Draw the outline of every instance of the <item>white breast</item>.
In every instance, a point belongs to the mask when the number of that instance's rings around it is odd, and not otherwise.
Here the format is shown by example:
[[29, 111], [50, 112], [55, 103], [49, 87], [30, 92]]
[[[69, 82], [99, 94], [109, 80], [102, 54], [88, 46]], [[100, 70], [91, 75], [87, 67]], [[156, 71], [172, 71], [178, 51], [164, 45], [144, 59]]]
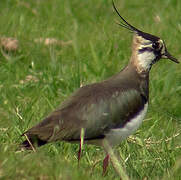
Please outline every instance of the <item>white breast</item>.
[[144, 106], [143, 110], [139, 112], [139, 114], [128, 122], [129, 123], [126, 123], [124, 127], [120, 128], [113, 129], [109, 131], [106, 135], [106, 139], [112, 144], [110, 145], [115, 145], [120, 143], [122, 140], [126, 138], [138, 129], [138, 128], [142, 122], [147, 112], [148, 107], [148, 103], [147, 102]]
[[150, 69], [151, 65], [151, 64], [155, 58], [155, 56], [153, 52], [145, 51], [145, 52], [138, 54], [138, 64], [142, 69], [146, 70], [146, 71]]

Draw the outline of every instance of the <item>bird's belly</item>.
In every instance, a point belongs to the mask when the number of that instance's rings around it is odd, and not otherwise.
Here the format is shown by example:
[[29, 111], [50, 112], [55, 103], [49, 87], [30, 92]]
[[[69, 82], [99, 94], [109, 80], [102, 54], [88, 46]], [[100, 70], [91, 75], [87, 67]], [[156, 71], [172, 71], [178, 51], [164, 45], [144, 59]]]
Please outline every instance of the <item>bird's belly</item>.
[[147, 102], [144, 106], [144, 108], [140, 111], [138, 115], [127, 122], [122, 128], [118, 128], [112, 129], [107, 133], [105, 138], [109, 141], [110, 144], [114, 146], [114, 145], [119, 144], [122, 140], [126, 138], [130, 135], [136, 131], [142, 122], [147, 112], [148, 107], [148, 103]]

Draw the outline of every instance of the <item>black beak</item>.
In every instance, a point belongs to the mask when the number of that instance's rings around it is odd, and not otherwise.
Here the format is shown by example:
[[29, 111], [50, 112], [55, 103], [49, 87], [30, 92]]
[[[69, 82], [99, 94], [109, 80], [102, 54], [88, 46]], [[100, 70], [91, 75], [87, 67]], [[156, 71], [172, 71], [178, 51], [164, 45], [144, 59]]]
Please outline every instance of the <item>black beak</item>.
[[179, 61], [174, 57], [167, 51], [166, 50], [165, 54], [162, 55], [162, 58], [169, 59], [174, 62], [177, 63], [179, 63]]

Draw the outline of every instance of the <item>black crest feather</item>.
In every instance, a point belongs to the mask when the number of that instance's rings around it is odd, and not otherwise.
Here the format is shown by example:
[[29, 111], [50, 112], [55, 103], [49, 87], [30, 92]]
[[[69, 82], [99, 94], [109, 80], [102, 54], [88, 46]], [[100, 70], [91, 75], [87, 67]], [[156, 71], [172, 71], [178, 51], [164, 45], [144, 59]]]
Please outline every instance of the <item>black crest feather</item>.
[[156, 36], [152, 35], [148, 33], [146, 33], [138, 29], [126, 21], [120, 14], [115, 5], [113, 0], [112, 0], [112, 4], [115, 11], [121, 19], [120, 23], [118, 23], [118, 25], [138, 34], [140, 36], [141, 36], [146, 39], [154, 42], [159, 40], [160, 38]]

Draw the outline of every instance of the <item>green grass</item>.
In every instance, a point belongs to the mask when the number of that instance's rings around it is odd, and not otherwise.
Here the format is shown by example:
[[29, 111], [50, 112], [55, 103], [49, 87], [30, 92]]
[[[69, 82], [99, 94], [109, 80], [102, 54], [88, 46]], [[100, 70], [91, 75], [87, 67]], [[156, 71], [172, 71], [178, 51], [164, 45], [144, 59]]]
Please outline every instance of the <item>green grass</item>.
[[[26, 130], [34, 125], [60, 105], [62, 101], [81, 85], [99, 81], [107, 78], [119, 71], [127, 64], [130, 56], [132, 34], [116, 25], [114, 20], [119, 19], [112, 8], [111, 1], [103, 0], [82, 1], [78, 0], [69, 1], [57, 0], [32, 0], [28, 1], [18, 0], [13, 1], [5, 0], [0, 3], [0, 36], [17, 38], [19, 42], [19, 51], [0, 53], [0, 170], [0, 179], [86, 179], [119, 179], [111, 165], [106, 177], [102, 177], [102, 161], [104, 157], [104, 152], [100, 147], [90, 146], [85, 146], [79, 169], [77, 166], [77, 156], [78, 146], [62, 142], [52, 143], [38, 149], [36, 153], [26, 151], [18, 152], [18, 145], [24, 140], [20, 135]], [[116, 149], [125, 161], [126, 172], [130, 178], [139, 180], [144, 178], [153, 179], [181, 179], [181, 95], [181, 66], [166, 60], [162, 60], [153, 67], [150, 74], [150, 102], [149, 111], [143, 125], [131, 138], [124, 141]], [[176, 0], [158, 1], [136, 1], [116, 0], [115, 2], [121, 14], [131, 23], [142, 30], [157, 35], [164, 39], [170, 52], [176, 57], [181, 59], [180, 51], [181, 47], [181, 21], [180, 17], [181, 7], [181, 2]], [[36, 43], [34, 39], [51, 37], [68, 43], [67, 44], [46, 46], [40, 43]], [[27, 81], [27, 76], [35, 78]]]

